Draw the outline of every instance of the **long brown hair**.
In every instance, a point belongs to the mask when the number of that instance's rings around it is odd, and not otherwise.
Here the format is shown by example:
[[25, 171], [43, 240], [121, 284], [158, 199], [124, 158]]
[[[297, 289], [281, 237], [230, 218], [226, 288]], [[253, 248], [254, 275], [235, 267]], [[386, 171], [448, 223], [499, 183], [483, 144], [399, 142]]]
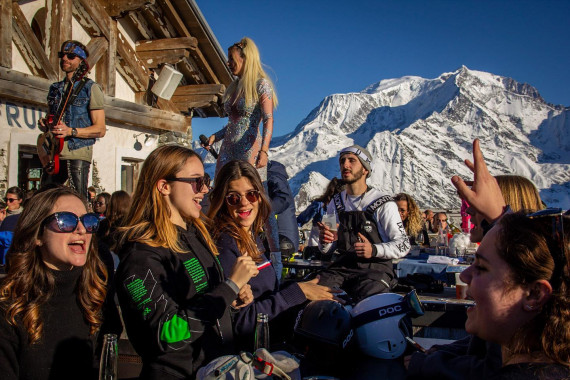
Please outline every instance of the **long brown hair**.
[[[68, 188], [59, 187], [54, 189], [47, 190], [36, 195], [31, 199], [18, 220], [8, 258], [8, 273], [0, 288], [0, 301], [8, 305], [6, 311], [6, 319], [11, 325], [16, 325], [16, 319], [20, 317], [29, 337], [30, 344], [38, 342], [42, 335], [43, 323], [40, 312], [41, 306], [51, 298], [55, 290], [55, 280], [52, 272], [43, 261], [39, 247], [36, 243], [43, 231], [42, 221], [52, 212], [54, 206], [58, 199], [64, 196], [75, 196], [85, 204], [83, 198], [76, 192]], [[106, 296], [107, 271], [99, 258], [95, 236], [93, 236], [89, 247], [85, 264], [77, 286], [77, 300], [83, 312], [84, 317], [91, 327], [89, 333], [94, 334], [99, 328], [102, 322], [101, 310]]]
[[328, 205], [332, 199], [334, 195], [343, 191], [345, 187], [345, 184], [343, 180], [336, 177], [333, 177], [327, 186], [324, 193], [318, 197], [313, 200], [318, 201]]
[[120, 190], [112, 193], [105, 215], [109, 222], [110, 226], [116, 226], [116, 223], [125, 218], [129, 211], [132, 202], [131, 197], [126, 191]]
[[[193, 157], [197, 158], [202, 166], [201, 157], [193, 151], [185, 147], [174, 145], [164, 145], [154, 150], [143, 163], [138, 182], [132, 198], [132, 204], [128, 214], [125, 226], [118, 229], [122, 235], [119, 246], [128, 241], [134, 241], [146, 244], [153, 247], [164, 247], [179, 253], [185, 252], [178, 242], [178, 232], [175, 224], [170, 221], [171, 212], [168, 205], [158, 189], [157, 184], [159, 180], [169, 177], [176, 177], [177, 173], [181, 171], [189, 158]], [[190, 219], [185, 223], [191, 223], [200, 231], [212, 253], [217, 254], [217, 250], [203, 222], [199, 219]]]
[[[211, 202], [208, 213], [208, 217], [212, 219], [213, 239], [217, 239], [222, 232], [226, 233], [236, 240], [238, 248], [243, 254], [250, 256], [256, 261], [260, 261], [261, 253], [257, 247], [256, 242], [254, 237], [259, 235], [266, 220], [269, 214], [271, 207], [257, 170], [249, 162], [238, 160], [233, 160], [224, 165], [216, 176], [215, 181], [215, 186], [210, 196]], [[250, 232], [246, 232], [239, 224], [229, 212], [225, 199], [228, 194], [230, 182], [241, 178], [247, 178], [250, 182], [254, 189], [260, 193], [259, 204], [259, 210]]]
[[510, 283], [523, 285], [532, 283], [537, 280], [546, 280], [550, 282], [553, 292], [539, 314], [516, 332], [511, 340], [509, 349], [512, 354], [532, 354], [540, 351], [553, 361], [570, 367], [570, 270], [569, 266], [570, 238], [570, 218], [565, 218], [563, 245], [566, 253], [560, 252], [560, 244], [554, 235], [553, 221], [552, 217], [545, 217], [534, 219], [529, 219], [522, 213], [515, 214], [506, 214], [499, 222], [500, 228], [496, 246], [497, 250], [502, 259], [506, 261], [511, 270]]

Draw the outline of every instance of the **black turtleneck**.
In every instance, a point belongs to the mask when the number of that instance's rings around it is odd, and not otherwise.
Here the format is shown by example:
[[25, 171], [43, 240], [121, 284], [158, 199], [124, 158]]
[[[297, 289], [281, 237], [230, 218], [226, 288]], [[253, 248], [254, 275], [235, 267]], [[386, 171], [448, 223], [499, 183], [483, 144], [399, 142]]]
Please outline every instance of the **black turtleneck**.
[[17, 326], [10, 325], [6, 319], [3, 304], [0, 318], [0, 378], [5, 379], [32, 379], [37, 380], [46, 379], [63, 379], [92, 378], [97, 375], [93, 368], [94, 337], [89, 335], [89, 325], [84, 318], [76, 296], [76, 286], [84, 267], [77, 267], [69, 271], [52, 271], [55, 278], [55, 291], [52, 297], [41, 308], [41, 317], [43, 321], [43, 332], [40, 341], [32, 345], [28, 344], [28, 335], [19, 318]]

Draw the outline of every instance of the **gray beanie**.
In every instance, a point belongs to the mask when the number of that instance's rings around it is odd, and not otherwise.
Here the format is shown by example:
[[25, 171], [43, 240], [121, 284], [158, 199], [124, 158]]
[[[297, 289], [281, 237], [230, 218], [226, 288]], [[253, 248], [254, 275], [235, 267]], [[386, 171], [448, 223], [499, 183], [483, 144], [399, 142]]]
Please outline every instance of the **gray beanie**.
[[369, 151], [362, 147], [358, 145], [352, 145], [352, 146], [345, 148], [341, 150], [340, 155], [342, 158], [342, 155], [348, 153], [352, 153], [356, 155], [359, 159], [361, 163], [368, 172], [367, 177], [370, 177], [372, 170], [372, 157]]

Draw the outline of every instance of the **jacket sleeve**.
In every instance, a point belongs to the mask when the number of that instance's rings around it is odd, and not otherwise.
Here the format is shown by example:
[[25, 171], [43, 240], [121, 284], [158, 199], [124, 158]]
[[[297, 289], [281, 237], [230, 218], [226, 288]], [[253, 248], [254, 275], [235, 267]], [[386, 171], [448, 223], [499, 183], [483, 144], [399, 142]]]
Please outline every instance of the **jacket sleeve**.
[[304, 225], [311, 220], [312, 220], [317, 213], [318, 212], [319, 202], [315, 201], [313, 201], [306, 209], [297, 216], [297, 222], [299, 226], [303, 226]]
[[[257, 298], [249, 305], [240, 309], [234, 317], [234, 329], [237, 334], [246, 334], [253, 333], [255, 328], [257, 314], [262, 313], [267, 314], [270, 320], [289, 308], [302, 303], [307, 299], [297, 283], [290, 283], [280, 290], [275, 288], [270, 292], [266, 292]], [[232, 267], [237, 259], [241, 255], [233, 238], [223, 234], [218, 241], [219, 258], [225, 273], [230, 273]], [[273, 267], [268, 267], [261, 270], [269, 270], [274, 271]], [[270, 285], [275, 286], [275, 283]], [[256, 281], [254, 279], [249, 281]]]
[[375, 245], [376, 249], [376, 257], [386, 259], [395, 259], [403, 257], [408, 253], [411, 247], [395, 202], [390, 201], [378, 208], [375, 213], [378, 230], [383, 242]]
[[[116, 288], [126, 328], [135, 348], [151, 355], [161, 355], [165, 353], [177, 353], [192, 350], [191, 346], [203, 335], [206, 329], [215, 329], [218, 322], [237, 295], [228, 284], [223, 282], [209, 289], [207, 283], [193, 281], [197, 273], [201, 274], [205, 272], [198, 260], [189, 260], [178, 267], [173, 264], [173, 259], [159, 253], [157, 248], [136, 244], [122, 259], [116, 274]], [[163, 355], [163, 362], [176, 355]], [[187, 356], [189, 362], [192, 356]]]
[[289, 194], [287, 190], [288, 185], [286, 180], [283, 179], [281, 175], [277, 174], [272, 175], [270, 170], [267, 177], [271, 176], [271, 178], [268, 178], [268, 190], [271, 201], [272, 209], [276, 215], [280, 214], [289, 207]]
[[[500, 346], [479, 340], [475, 345], [473, 341], [479, 338], [471, 336], [447, 345], [437, 346], [438, 350], [430, 354], [416, 353], [413, 354], [408, 368], [408, 378], [419, 378], [423, 379], [427, 378], [466, 379], [487, 379], [496, 371], [501, 368], [501, 355]], [[473, 350], [473, 346], [477, 346], [477, 350]]]

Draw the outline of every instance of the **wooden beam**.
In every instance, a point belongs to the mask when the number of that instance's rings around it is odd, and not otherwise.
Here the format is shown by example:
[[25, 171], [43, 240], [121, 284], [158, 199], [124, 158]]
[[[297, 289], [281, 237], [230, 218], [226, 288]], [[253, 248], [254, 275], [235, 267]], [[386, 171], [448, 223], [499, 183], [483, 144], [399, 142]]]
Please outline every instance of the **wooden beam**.
[[150, 26], [154, 29], [158, 36], [165, 38], [170, 38], [177, 37], [176, 30], [164, 16], [163, 11], [161, 8], [155, 5], [153, 5], [143, 9], [141, 12], [144, 17]]
[[175, 49], [173, 50], [147, 51], [137, 53], [147, 68], [158, 68], [162, 63], [176, 64], [180, 62], [185, 58], [188, 58], [190, 54], [188, 50], [184, 49]]
[[[187, 118], [180, 114], [156, 109], [149, 106], [145, 106], [116, 98], [105, 96], [105, 111], [107, 123], [112, 122], [124, 125], [141, 127], [159, 131], [177, 131], [186, 133], [189, 125]], [[23, 103], [43, 106], [47, 108], [47, 93], [52, 81], [26, 74], [13, 70], [2, 67], [0, 67], [0, 97]]]
[[137, 53], [144, 52], [163, 50], [186, 49], [193, 50], [197, 48], [197, 42], [196, 38], [190, 37], [179, 37], [177, 38], [158, 39], [152, 40], [141, 40], [137, 41], [135, 46]]
[[221, 97], [225, 91], [225, 86], [222, 84], [198, 84], [194, 85], [178, 86], [173, 95], [174, 96], [180, 96], [203, 95], [217, 95]]
[[78, 21], [84, 29], [94, 36], [103, 36], [110, 40], [111, 36], [112, 24], [111, 20], [105, 9], [98, 0], [75, 0], [75, 8], [82, 16], [81, 18], [77, 18]]
[[15, 44], [33, 75], [49, 79], [56, 82], [58, 78], [57, 72], [50, 62], [42, 46], [35, 35], [17, 2], [12, 2], [12, 9], [13, 21], [10, 22], [13, 28], [13, 39]]
[[117, 39], [117, 51], [120, 57], [118, 62], [117, 69], [132, 89], [136, 92], [143, 92], [147, 90], [148, 86], [150, 73], [140, 58], [125, 39], [125, 38], [119, 31]]
[[208, 82], [202, 72], [198, 69], [196, 64], [192, 57], [189, 57], [182, 60], [177, 66], [179, 70], [183, 73], [185, 77], [197, 84], [204, 84]]
[[103, 0], [101, 3], [111, 17], [118, 17], [122, 16], [131, 11], [137, 10], [149, 4], [154, 4], [154, 0]]
[[12, 0], [0, 0], [0, 52], [3, 52], [0, 55], [0, 66], [11, 68], [12, 66], [12, 28], [13, 30], [12, 21]]
[[214, 95], [194, 95], [192, 96], [172, 96], [171, 100], [178, 108], [182, 112], [186, 112], [192, 108], [202, 108], [211, 106], [213, 104], [217, 103], [218, 97]]
[[97, 67], [96, 76], [97, 82], [100, 83], [105, 94], [111, 96], [115, 96], [116, 82], [116, 66], [117, 36], [118, 30], [116, 21], [112, 21], [109, 39], [107, 43], [107, 54], [103, 56]]
[[180, 112], [178, 108], [171, 100], [166, 100], [158, 97], [157, 101], [157, 105], [159, 109], [176, 113]]
[[[52, 0], [46, 2], [48, 10], [46, 24], [46, 38], [48, 43], [45, 44], [46, 48], [46, 52], [52, 67], [59, 67], [59, 62], [58, 53], [62, 43], [67, 40], [72, 39], [72, 15], [73, 11], [72, 0]], [[63, 73], [61, 73], [61, 77], [63, 78]]]
[[141, 35], [143, 39], [148, 40], [154, 39], [158, 38], [142, 14], [140, 14], [137, 12], [132, 12], [128, 14], [128, 18], [135, 28]]
[[89, 57], [87, 58], [87, 62], [91, 70], [107, 52], [108, 47], [107, 40], [103, 37], [96, 37], [91, 39], [90, 43], [86, 46], [89, 53]]
[[[175, 8], [170, 0], [157, 0], [157, 2], [162, 8], [166, 16], [175, 28], [179, 35], [187, 37], [193, 37], [181, 17], [179, 10]], [[200, 50], [199, 45], [197, 49], [192, 50], [191, 54], [194, 62], [203, 74], [200, 75], [205, 79], [196, 83], [219, 83], [221, 82], [204, 56]]]

